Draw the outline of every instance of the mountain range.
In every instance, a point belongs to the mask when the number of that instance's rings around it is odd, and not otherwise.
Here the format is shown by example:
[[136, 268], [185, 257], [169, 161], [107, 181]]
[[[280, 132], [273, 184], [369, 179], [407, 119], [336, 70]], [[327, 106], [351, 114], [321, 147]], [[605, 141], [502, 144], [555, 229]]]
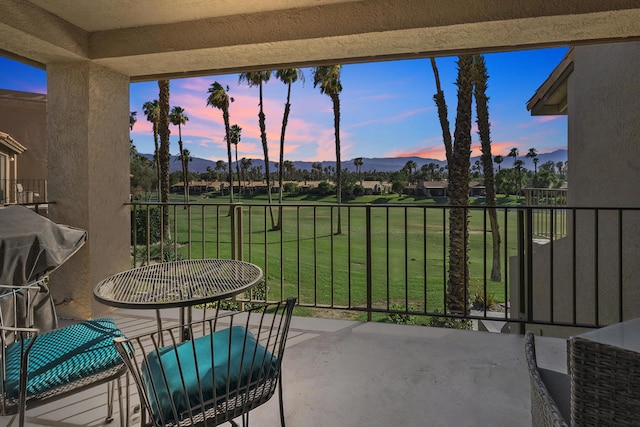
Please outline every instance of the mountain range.
[[[362, 172], [368, 171], [391, 172], [401, 170], [408, 161], [414, 161], [419, 170], [423, 164], [435, 163], [443, 168], [446, 164], [446, 161], [434, 159], [412, 156], [414, 157], [397, 157], [371, 158], [363, 157]], [[567, 161], [567, 149], [560, 149], [549, 153], [538, 154], [538, 166], [550, 161], [555, 163]], [[189, 165], [189, 172], [205, 173], [208, 166], [215, 171], [216, 161], [194, 157], [192, 162]], [[311, 170], [311, 165], [316, 162], [303, 161], [293, 161], [294, 165], [297, 170]], [[171, 156], [170, 167], [170, 172], [181, 171], [181, 166], [180, 162], [176, 156]], [[534, 170], [534, 165], [532, 159], [524, 156], [520, 156], [516, 159], [522, 160], [526, 169]], [[354, 172], [356, 169], [352, 159], [342, 161], [342, 168]], [[504, 156], [504, 160], [501, 167], [506, 168], [511, 168], [515, 159]], [[252, 167], [263, 166], [264, 171], [264, 161], [261, 159], [252, 159]], [[335, 166], [335, 161], [321, 161], [323, 169], [328, 166]], [[480, 156], [476, 156], [470, 158], [470, 164], [473, 166], [476, 160], [480, 160]], [[152, 159], [153, 154], [141, 154], [142, 156]], [[271, 168], [276, 172], [277, 168]]]

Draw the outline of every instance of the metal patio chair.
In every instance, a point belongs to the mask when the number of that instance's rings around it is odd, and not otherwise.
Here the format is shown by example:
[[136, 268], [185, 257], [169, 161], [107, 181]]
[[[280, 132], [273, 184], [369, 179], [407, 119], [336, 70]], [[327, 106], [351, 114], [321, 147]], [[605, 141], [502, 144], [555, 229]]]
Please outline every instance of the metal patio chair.
[[[269, 401], [278, 387], [281, 426], [285, 426], [282, 390], [282, 362], [293, 309], [296, 299], [291, 297], [285, 301], [253, 309], [225, 314], [215, 318], [205, 319], [144, 334], [131, 338], [116, 338], [115, 343], [136, 384], [142, 407], [141, 426], [211, 426], [229, 422], [236, 427], [235, 419], [241, 416], [243, 425], [249, 425], [249, 411]], [[183, 328], [187, 328], [191, 339], [182, 342]]]
[[0, 415], [8, 415], [19, 414], [19, 427], [24, 426], [26, 411], [107, 382], [107, 422], [112, 421], [114, 389], [117, 383], [121, 425], [128, 425], [128, 412], [123, 405], [121, 377], [126, 373], [126, 368], [113, 344], [114, 338], [124, 336], [111, 319], [99, 319], [86, 321], [41, 333], [38, 328], [21, 326], [21, 311], [28, 311], [38, 287], [38, 285], [20, 286], [0, 297], [6, 304], [0, 304], [0, 341], [1, 345], [0, 362]]

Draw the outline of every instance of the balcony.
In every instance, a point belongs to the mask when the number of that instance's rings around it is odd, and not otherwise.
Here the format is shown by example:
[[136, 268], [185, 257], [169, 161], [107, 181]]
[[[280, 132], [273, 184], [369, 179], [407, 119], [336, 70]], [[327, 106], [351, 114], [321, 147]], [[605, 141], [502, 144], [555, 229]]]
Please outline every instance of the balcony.
[[[510, 426], [531, 426], [529, 384], [522, 336], [437, 328], [342, 320], [294, 317], [285, 355], [283, 379], [286, 422], [291, 426], [331, 426], [335, 425], [384, 427], [394, 425], [414, 426], [477, 425]], [[28, 411], [27, 426], [36, 427], [54, 426], [67, 427], [103, 425], [106, 412], [106, 387], [100, 386], [86, 392]], [[566, 372], [565, 340], [540, 336], [536, 343], [540, 365]], [[133, 335], [156, 327], [153, 311], [118, 310], [112, 315], [126, 334]], [[251, 413], [252, 424], [263, 426], [279, 426], [278, 400], [274, 398]], [[167, 326], [178, 319], [177, 311], [168, 310], [163, 313]], [[15, 426], [18, 422], [8, 417], [0, 417], [0, 425]], [[133, 426], [139, 424], [139, 413], [132, 416]], [[138, 398], [132, 389], [134, 406]]]
[[[638, 315], [631, 307], [635, 299], [628, 281], [636, 272], [628, 229], [636, 227], [639, 209], [506, 206], [498, 207], [503, 265], [500, 281], [490, 281], [491, 234], [486, 206], [466, 206], [469, 216], [469, 251], [472, 263], [468, 300], [496, 298], [495, 307], [471, 307], [463, 313], [448, 313], [445, 301], [450, 206], [434, 205], [331, 205], [289, 204], [283, 207], [283, 228], [271, 230], [269, 205], [245, 203], [241, 204], [132, 204], [132, 266], [179, 258], [241, 258], [259, 265], [264, 271], [264, 287], [238, 297], [239, 302], [275, 301], [291, 294], [299, 298], [298, 314], [292, 324], [284, 370], [285, 411], [289, 425], [467, 425], [531, 425], [529, 390], [522, 331], [530, 328], [543, 335], [537, 341], [539, 365], [566, 373], [566, 338], [574, 332], [632, 318]], [[102, 425], [107, 390], [98, 386], [90, 396], [69, 397], [60, 404], [47, 405], [28, 412], [30, 426]], [[156, 327], [154, 311], [118, 310], [110, 313], [128, 336]], [[472, 322], [475, 331], [383, 323], [384, 318], [428, 325], [430, 318]], [[273, 401], [253, 412], [252, 419], [262, 425], [278, 425], [277, 401]], [[164, 240], [159, 214], [164, 207], [169, 214], [171, 240]], [[342, 209], [343, 231], [339, 236], [334, 233], [338, 209]], [[177, 311], [163, 311], [164, 324], [178, 321]], [[492, 333], [479, 331], [492, 329], [509, 333]]]

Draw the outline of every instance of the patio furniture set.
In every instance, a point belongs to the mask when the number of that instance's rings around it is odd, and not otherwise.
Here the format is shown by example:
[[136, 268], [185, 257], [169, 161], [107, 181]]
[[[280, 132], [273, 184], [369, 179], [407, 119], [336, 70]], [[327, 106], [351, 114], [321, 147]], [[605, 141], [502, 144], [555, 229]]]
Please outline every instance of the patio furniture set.
[[[281, 424], [285, 425], [282, 397], [281, 366], [295, 298], [247, 310], [225, 313], [216, 310], [215, 316], [193, 321], [191, 309], [193, 305], [210, 303], [242, 293], [258, 283], [263, 276], [260, 268], [249, 263], [233, 260], [204, 260], [182, 261], [146, 266], [119, 273], [100, 282], [94, 290], [96, 300], [115, 307], [156, 309], [157, 330], [126, 338], [111, 319], [94, 319], [58, 329], [53, 303], [48, 292], [46, 277], [83, 246], [87, 236], [85, 231], [57, 224], [20, 206], [0, 209], [0, 339], [2, 344], [0, 358], [0, 415], [18, 414], [18, 426], [23, 427], [27, 410], [103, 383], [107, 384], [107, 423], [112, 419], [114, 398], [117, 390], [121, 426], [130, 425], [129, 378], [133, 378], [140, 400], [142, 426], [175, 426], [218, 425], [242, 417], [243, 426], [249, 423], [249, 411], [268, 401], [278, 389]], [[180, 322], [177, 326], [163, 327], [161, 309], [175, 307], [181, 310]]]

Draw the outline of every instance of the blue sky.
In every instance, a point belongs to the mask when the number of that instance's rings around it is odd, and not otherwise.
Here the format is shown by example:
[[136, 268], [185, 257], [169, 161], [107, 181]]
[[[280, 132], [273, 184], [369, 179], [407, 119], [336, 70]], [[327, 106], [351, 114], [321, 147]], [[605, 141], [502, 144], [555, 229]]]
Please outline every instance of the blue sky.
[[[417, 156], [441, 160], [445, 158], [437, 111], [432, 98], [435, 91], [434, 76], [428, 59], [345, 65], [342, 70], [341, 117], [341, 154], [343, 162], [358, 157], [394, 157]], [[523, 156], [532, 147], [543, 153], [567, 148], [567, 116], [532, 117], [526, 109], [526, 103], [566, 53], [568, 48], [555, 48], [491, 54], [485, 55], [489, 77], [489, 105], [493, 154], [507, 154], [512, 147], [518, 148]], [[230, 121], [242, 128], [242, 138], [238, 148], [238, 157], [263, 158], [258, 123], [258, 89], [238, 83], [238, 74], [171, 80], [171, 105], [184, 107], [189, 120], [182, 130], [183, 143], [193, 156], [214, 160], [226, 160], [226, 146], [221, 111], [206, 106], [207, 89], [215, 80], [230, 88], [229, 95], [235, 99], [230, 108]], [[285, 143], [285, 160], [330, 161], [335, 159], [332, 104], [328, 96], [321, 95], [318, 88], [314, 88], [312, 70], [303, 69], [306, 81], [294, 84], [291, 97], [291, 110]], [[42, 70], [0, 57], [0, 89], [46, 93], [46, 73]], [[286, 97], [286, 86], [274, 77], [264, 87], [264, 101], [270, 160], [277, 161], [283, 110]], [[153, 142], [151, 127], [142, 110], [143, 103], [158, 98], [157, 82], [131, 83], [131, 111], [137, 111], [138, 121], [130, 135], [140, 153], [153, 153]], [[437, 58], [442, 85], [448, 106], [452, 133], [455, 121], [456, 97], [456, 57]], [[172, 126], [171, 154], [178, 153], [178, 130]], [[474, 128], [472, 155], [479, 155], [479, 142]]]

